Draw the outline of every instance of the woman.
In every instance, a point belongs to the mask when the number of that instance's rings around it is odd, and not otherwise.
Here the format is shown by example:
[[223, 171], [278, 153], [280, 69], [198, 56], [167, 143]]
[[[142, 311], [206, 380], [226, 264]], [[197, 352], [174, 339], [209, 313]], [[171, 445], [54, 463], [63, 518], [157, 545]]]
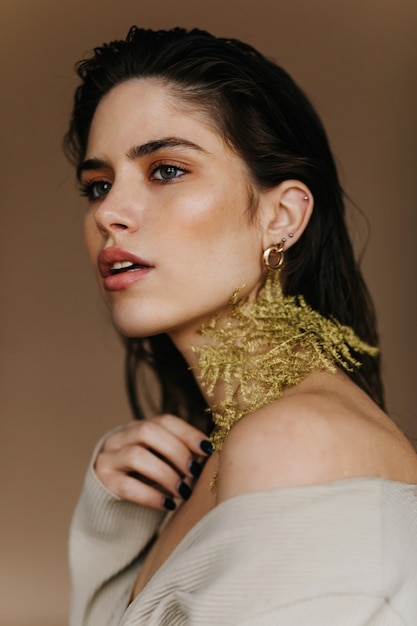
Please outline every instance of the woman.
[[73, 584], [72, 625], [284, 624], [311, 625], [417, 624], [417, 538], [417, 459], [411, 445], [384, 412], [373, 308], [353, 255], [344, 220], [343, 195], [324, 130], [306, 97], [284, 71], [245, 44], [196, 30], [148, 31], [132, 28], [126, 40], [103, 45], [77, 67], [82, 82], [76, 92], [73, 115], [66, 145], [88, 204], [84, 237], [101, 289], [118, 331], [127, 338], [127, 373], [129, 393], [136, 420], [106, 435], [96, 447], [71, 530], [71, 561]]

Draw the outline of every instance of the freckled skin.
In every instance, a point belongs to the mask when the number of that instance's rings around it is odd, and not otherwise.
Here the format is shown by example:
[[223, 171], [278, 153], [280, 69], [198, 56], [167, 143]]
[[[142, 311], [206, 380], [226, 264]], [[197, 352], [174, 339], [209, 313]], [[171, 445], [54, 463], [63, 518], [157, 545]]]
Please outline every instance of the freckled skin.
[[[103, 181], [110, 183], [110, 191], [91, 204], [85, 220], [85, 237], [90, 258], [95, 265], [100, 249], [117, 245], [152, 263], [154, 269], [144, 278], [122, 292], [103, 293], [116, 325], [126, 336], [143, 336], [168, 331], [179, 347], [187, 345], [202, 323], [224, 309], [237, 286], [246, 284], [242, 295], [257, 291], [263, 273], [262, 258], [263, 234], [257, 220], [251, 222], [247, 214], [248, 202], [248, 178], [243, 161], [228, 149], [220, 136], [201, 120], [182, 112], [165, 87], [152, 80], [133, 80], [116, 87], [102, 99], [95, 114], [90, 133], [86, 158], [102, 160], [107, 165], [82, 173], [82, 182]], [[186, 146], [168, 147], [133, 159], [126, 156], [131, 147], [173, 136], [198, 144], [199, 150]], [[178, 169], [177, 175], [168, 182], [163, 182], [152, 173], [159, 164], [170, 164]]]

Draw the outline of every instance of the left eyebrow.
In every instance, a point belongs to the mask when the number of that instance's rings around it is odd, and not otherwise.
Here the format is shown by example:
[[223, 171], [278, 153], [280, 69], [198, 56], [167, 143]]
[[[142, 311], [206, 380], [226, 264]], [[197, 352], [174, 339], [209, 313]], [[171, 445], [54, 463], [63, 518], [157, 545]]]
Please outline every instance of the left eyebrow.
[[201, 152], [208, 153], [202, 147], [186, 139], [174, 137], [168, 137], [150, 141], [144, 144], [132, 147], [127, 153], [128, 158], [133, 160], [139, 158], [152, 154], [162, 149], [169, 148], [187, 148]]
[[[153, 140], [141, 145], [134, 146], [127, 151], [127, 157], [132, 160], [150, 155], [160, 150], [167, 148], [184, 148], [202, 152], [207, 154], [207, 151], [197, 144], [186, 139], [174, 137], [167, 137], [164, 138]], [[77, 168], [77, 179], [80, 180], [83, 172], [85, 171], [98, 170], [109, 167], [111, 166], [107, 161], [95, 158], [84, 160]]]

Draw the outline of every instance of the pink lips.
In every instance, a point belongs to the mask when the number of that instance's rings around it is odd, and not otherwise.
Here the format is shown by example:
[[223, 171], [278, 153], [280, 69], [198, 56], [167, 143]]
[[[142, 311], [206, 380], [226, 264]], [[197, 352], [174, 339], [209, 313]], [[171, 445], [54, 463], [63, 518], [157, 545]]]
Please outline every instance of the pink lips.
[[[103, 278], [103, 286], [108, 291], [118, 291], [126, 289], [133, 283], [139, 280], [153, 268], [148, 262], [127, 251], [117, 247], [103, 249], [98, 256], [98, 266], [100, 273]], [[117, 270], [117, 274], [113, 268], [114, 263], [132, 262], [133, 265], [122, 270]]]

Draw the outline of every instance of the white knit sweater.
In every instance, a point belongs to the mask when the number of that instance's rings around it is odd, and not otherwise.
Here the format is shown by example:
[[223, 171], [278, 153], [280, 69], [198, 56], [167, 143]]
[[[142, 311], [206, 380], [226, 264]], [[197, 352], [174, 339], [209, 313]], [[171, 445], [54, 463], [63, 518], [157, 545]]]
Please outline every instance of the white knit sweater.
[[74, 515], [70, 543], [70, 559], [73, 582], [71, 626], [275, 626], [417, 626], [417, 486], [373, 478], [350, 479], [317, 486], [291, 488], [239, 496], [217, 506], [191, 530], [132, 604], [128, 606], [131, 590], [146, 553], [146, 547], [162, 520], [163, 514], [116, 498], [100, 483], [90, 466], [82, 495]]

